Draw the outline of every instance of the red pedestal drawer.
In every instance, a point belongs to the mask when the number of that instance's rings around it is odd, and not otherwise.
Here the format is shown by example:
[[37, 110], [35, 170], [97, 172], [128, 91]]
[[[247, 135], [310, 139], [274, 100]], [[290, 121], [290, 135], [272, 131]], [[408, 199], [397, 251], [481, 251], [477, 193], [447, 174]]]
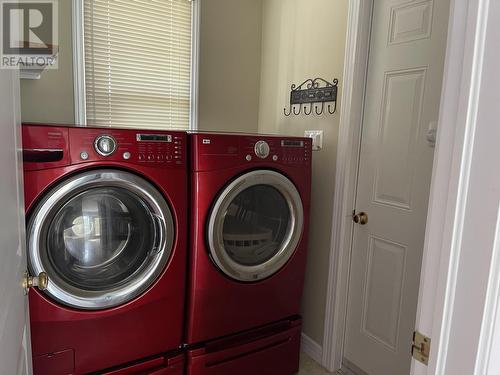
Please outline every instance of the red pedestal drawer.
[[187, 354], [188, 360], [187, 375], [271, 375], [292, 375], [298, 373], [299, 360], [301, 324], [300, 319], [295, 319], [281, 322], [239, 335], [229, 337], [209, 343], [201, 348], [189, 350]]
[[164, 356], [137, 363], [124, 367], [102, 373], [104, 375], [176, 375], [184, 375], [184, 355], [181, 354], [173, 356]]

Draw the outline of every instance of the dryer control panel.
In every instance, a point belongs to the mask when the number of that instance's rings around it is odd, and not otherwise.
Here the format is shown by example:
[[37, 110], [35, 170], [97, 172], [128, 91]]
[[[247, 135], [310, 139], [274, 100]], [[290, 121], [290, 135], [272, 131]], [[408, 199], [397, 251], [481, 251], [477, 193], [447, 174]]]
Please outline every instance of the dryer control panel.
[[203, 170], [218, 169], [238, 165], [256, 164], [258, 166], [265, 164], [271, 167], [275, 166], [307, 167], [311, 165], [312, 142], [310, 138], [296, 137], [289, 137], [262, 135], [215, 134], [207, 133], [198, 133], [192, 135], [192, 148], [193, 166], [194, 170]]
[[312, 145], [310, 140], [305, 138], [290, 138], [263, 136], [265, 137], [249, 136], [242, 139], [241, 149], [245, 154], [245, 161], [254, 161], [258, 159], [265, 161], [290, 165], [305, 165], [310, 162]]

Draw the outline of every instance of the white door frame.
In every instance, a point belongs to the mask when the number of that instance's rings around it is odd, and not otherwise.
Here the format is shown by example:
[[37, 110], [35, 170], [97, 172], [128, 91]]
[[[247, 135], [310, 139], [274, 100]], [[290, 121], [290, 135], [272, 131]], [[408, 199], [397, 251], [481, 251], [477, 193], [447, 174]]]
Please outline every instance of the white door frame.
[[[412, 375], [419, 375], [441, 373], [450, 336], [448, 321], [454, 310], [453, 299], [457, 278], [458, 260], [460, 253], [460, 234], [462, 229], [464, 208], [466, 198], [464, 188], [468, 183], [474, 120], [483, 52], [485, 18], [488, 12], [488, 0], [451, 0], [447, 47], [438, 131], [438, 140], [436, 144], [423, 258], [416, 326], [419, 331], [432, 338], [431, 359], [428, 367], [412, 362]], [[331, 371], [340, 368], [342, 362], [352, 233], [353, 228], [351, 216], [354, 205], [359, 149], [370, 35], [373, 0], [350, 0], [349, 5], [343, 91], [338, 146], [330, 260], [325, 318], [322, 365]]]
[[342, 360], [347, 302], [347, 294], [353, 225], [352, 218], [352, 211], [354, 207], [357, 178], [357, 172], [361, 135], [370, 36], [373, 0], [349, 0], [345, 58], [343, 77], [343, 89], [342, 93], [336, 169], [330, 255], [325, 316], [324, 334], [322, 356], [322, 365], [330, 371], [340, 369]]

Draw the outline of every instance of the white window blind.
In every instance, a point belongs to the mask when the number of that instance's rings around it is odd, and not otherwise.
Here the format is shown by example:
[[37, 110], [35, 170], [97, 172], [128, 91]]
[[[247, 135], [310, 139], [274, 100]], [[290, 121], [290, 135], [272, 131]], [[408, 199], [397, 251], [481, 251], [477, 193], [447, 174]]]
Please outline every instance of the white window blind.
[[103, 126], [175, 129], [189, 129], [190, 97], [191, 44], [192, 32], [191, 22], [192, 4], [189, 0], [84, 0], [84, 32], [86, 111], [87, 124]]

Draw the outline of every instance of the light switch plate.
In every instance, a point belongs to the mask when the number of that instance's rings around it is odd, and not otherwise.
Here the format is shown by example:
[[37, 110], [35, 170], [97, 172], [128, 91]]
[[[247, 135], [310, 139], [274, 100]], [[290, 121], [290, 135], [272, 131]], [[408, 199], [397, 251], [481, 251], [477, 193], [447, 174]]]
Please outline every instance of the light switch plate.
[[307, 130], [304, 132], [304, 136], [312, 139], [312, 150], [314, 151], [318, 151], [322, 149], [323, 145], [323, 131], [321, 130]]

